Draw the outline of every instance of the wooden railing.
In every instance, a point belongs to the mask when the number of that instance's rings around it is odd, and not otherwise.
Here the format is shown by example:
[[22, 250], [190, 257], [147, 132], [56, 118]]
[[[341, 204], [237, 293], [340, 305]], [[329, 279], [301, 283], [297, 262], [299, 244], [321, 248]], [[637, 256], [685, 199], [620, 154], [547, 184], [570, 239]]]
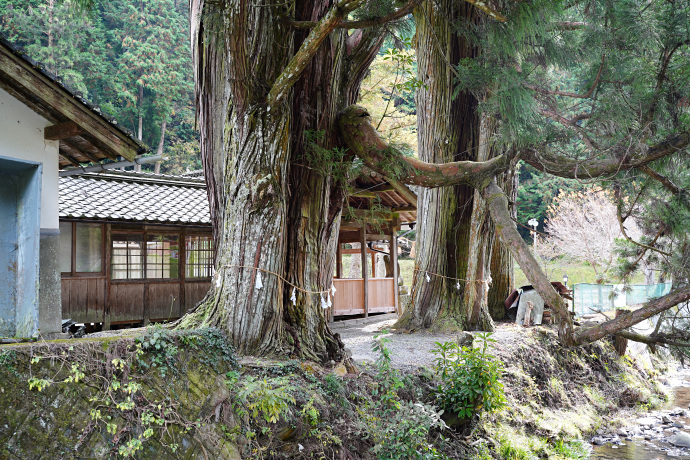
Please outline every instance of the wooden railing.
[[[336, 290], [333, 302], [332, 312], [333, 316], [351, 315], [364, 314], [364, 279], [336, 279], [332, 280]], [[390, 312], [395, 312], [394, 283], [394, 278], [368, 278], [368, 307], [369, 313]]]

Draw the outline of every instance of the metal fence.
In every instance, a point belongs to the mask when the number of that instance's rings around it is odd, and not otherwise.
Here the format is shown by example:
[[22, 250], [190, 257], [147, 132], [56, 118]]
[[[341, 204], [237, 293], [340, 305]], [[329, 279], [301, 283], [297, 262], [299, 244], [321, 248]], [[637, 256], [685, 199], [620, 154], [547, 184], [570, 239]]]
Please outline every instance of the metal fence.
[[671, 287], [671, 283], [665, 283], [646, 285], [632, 285], [626, 286], [622, 284], [615, 285], [578, 283], [573, 286], [574, 294], [574, 311], [578, 314], [587, 314], [593, 311], [604, 311], [644, 303], [651, 299], [663, 296], [670, 292]]

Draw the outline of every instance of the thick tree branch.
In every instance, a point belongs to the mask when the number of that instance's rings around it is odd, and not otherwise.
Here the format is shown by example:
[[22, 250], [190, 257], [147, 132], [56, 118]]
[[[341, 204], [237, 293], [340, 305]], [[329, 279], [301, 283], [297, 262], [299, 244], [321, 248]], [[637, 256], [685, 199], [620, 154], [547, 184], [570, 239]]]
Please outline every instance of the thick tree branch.
[[267, 101], [270, 106], [274, 106], [282, 101], [296, 81], [297, 81], [323, 42], [347, 14], [359, 7], [365, 0], [341, 0], [337, 5], [330, 9], [311, 31], [302, 44], [300, 48], [287, 65], [273, 85], [268, 95]]
[[370, 115], [364, 107], [353, 105], [344, 110], [338, 120], [341, 136], [351, 152], [360, 157], [367, 166], [387, 176], [407, 184], [418, 185], [430, 188], [460, 184], [480, 187], [491, 181], [495, 175], [506, 170], [509, 166], [511, 160], [506, 156], [500, 156], [484, 162], [461, 161], [438, 164], [424, 162], [415, 158], [405, 157], [392, 149], [379, 135], [371, 123]]
[[502, 189], [493, 181], [492, 181], [480, 190], [481, 195], [486, 203], [495, 226], [497, 236], [514, 257], [530, 282], [544, 300], [546, 304], [550, 305], [555, 315], [558, 326], [559, 339], [564, 346], [574, 346], [574, 332], [572, 319], [567, 310], [564, 300], [555, 290], [537, 261], [517, 230], [511, 217], [508, 205], [508, 200]]
[[658, 181], [667, 189], [677, 196], [680, 202], [688, 209], [690, 209], [690, 202], [688, 199], [688, 191], [678, 186], [668, 178], [662, 175], [647, 165], [642, 165], [642, 166], [635, 168], [646, 174], [650, 177]]
[[[336, 25], [336, 28], [349, 29], [360, 29], [374, 27], [401, 19], [410, 14], [415, 7], [424, 0], [410, 0], [403, 6], [397, 10], [385, 16], [378, 18], [373, 18], [364, 20], [352, 21], [342, 21]], [[301, 29], [308, 28], [314, 28], [319, 24], [314, 21], [294, 21], [290, 24], [295, 28]]]
[[676, 290], [675, 290], [664, 296], [650, 301], [643, 307], [637, 310], [625, 313], [612, 320], [593, 327], [577, 331], [575, 335], [575, 343], [579, 345], [593, 342], [600, 339], [605, 336], [623, 330], [655, 315], [671, 308], [681, 303], [690, 300], [690, 285]]
[[659, 159], [677, 152], [690, 144], [690, 131], [685, 131], [677, 135], [673, 136], [650, 148], [643, 155], [627, 155], [622, 158], [609, 157], [602, 159], [583, 159], [583, 160], [568, 158], [545, 152], [540, 152], [535, 149], [526, 149], [521, 152], [521, 159], [537, 169], [559, 177], [580, 179], [600, 177], [615, 174], [621, 171], [640, 167]]
[[507, 18], [503, 15], [497, 11], [491, 8], [487, 5], [486, 1], [482, 0], [463, 0], [471, 4], [491, 17], [496, 20], [500, 22], [506, 22]]

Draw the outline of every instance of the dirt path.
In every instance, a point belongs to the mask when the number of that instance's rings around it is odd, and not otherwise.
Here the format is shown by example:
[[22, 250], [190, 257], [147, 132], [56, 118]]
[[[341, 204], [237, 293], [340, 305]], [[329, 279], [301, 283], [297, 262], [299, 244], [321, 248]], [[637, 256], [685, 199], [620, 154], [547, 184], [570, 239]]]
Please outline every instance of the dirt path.
[[[432, 367], [435, 356], [431, 352], [437, 342], [455, 341], [456, 334], [436, 334], [421, 332], [412, 334], [390, 333], [386, 335], [392, 341], [387, 345], [391, 352], [393, 366], [400, 369], [410, 370], [420, 367]], [[359, 319], [340, 321], [331, 324], [332, 331], [339, 333], [345, 345], [352, 353], [352, 358], [358, 362], [374, 362], [378, 356], [371, 348], [374, 341], [374, 336], [384, 329], [391, 327], [397, 319], [397, 315], [392, 314], [372, 316], [366, 319]], [[497, 355], [507, 355], [522, 341], [520, 336], [530, 332], [513, 324], [500, 323], [491, 337], [497, 341], [494, 345]]]

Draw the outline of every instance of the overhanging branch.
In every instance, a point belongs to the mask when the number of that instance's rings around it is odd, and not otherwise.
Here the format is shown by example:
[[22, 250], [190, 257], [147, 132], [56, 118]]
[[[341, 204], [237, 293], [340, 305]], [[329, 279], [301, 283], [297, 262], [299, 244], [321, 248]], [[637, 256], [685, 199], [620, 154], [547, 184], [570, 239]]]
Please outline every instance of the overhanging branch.
[[600, 339], [605, 336], [623, 330], [655, 315], [671, 308], [679, 304], [690, 300], [690, 285], [683, 288], [677, 289], [662, 297], [650, 301], [643, 307], [637, 310], [621, 314], [620, 316], [596, 326], [578, 331], [575, 336], [575, 340], [577, 344], [584, 344], [593, 342]]
[[646, 335], [636, 333], [629, 331], [620, 331], [615, 333], [615, 335], [621, 337], [637, 342], [644, 343], [648, 345], [667, 345], [679, 347], [690, 347], [690, 342], [680, 342], [668, 339], [662, 336]]
[[627, 155], [622, 158], [611, 157], [600, 159], [574, 159], [560, 156], [546, 152], [540, 152], [535, 149], [526, 149], [521, 152], [521, 159], [537, 169], [559, 177], [579, 179], [600, 177], [615, 174], [621, 171], [640, 167], [659, 159], [677, 152], [690, 144], [690, 131], [685, 131], [670, 137], [658, 144], [651, 147], [642, 155]]
[[688, 191], [678, 186], [668, 178], [659, 173], [647, 165], [643, 165], [637, 168], [638, 170], [646, 174], [650, 177], [656, 180], [662, 184], [666, 189], [672, 192], [687, 209], [690, 209], [690, 203], [688, 200]]
[[296, 81], [297, 81], [327, 36], [333, 31], [343, 18], [360, 6], [365, 0], [341, 0], [338, 4], [329, 10], [324, 17], [316, 24], [302, 44], [300, 48], [287, 65], [273, 85], [268, 95], [267, 101], [270, 106], [274, 106], [282, 101]]
[[438, 164], [424, 162], [418, 159], [404, 156], [390, 147], [380, 136], [372, 124], [368, 111], [362, 106], [354, 105], [347, 108], [340, 116], [338, 121], [341, 137], [352, 153], [361, 158], [367, 166], [383, 174], [406, 184], [418, 185], [431, 188], [454, 185], [468, 185], [476, 188], [486, 185], [497, 174], [506, 170], [510, 165], [510, 157], [503, 155], [484, 162], [462, 161]]
[[[336, 25], [336, 28], [343, 29], [360, 29], [374, 27], [401, 19], [410, 14], [415, 7], [424, 0], [411, 0], [397, 10], [385, 16], [378, 18], [373, 18], [364, 20], [352, 21], [342, 21]], [[311, 21], [294, 21], [290, 24], [295, 28], [303, 29], [306, 28], [313, 28], [317, 26], [319, 22]]]

